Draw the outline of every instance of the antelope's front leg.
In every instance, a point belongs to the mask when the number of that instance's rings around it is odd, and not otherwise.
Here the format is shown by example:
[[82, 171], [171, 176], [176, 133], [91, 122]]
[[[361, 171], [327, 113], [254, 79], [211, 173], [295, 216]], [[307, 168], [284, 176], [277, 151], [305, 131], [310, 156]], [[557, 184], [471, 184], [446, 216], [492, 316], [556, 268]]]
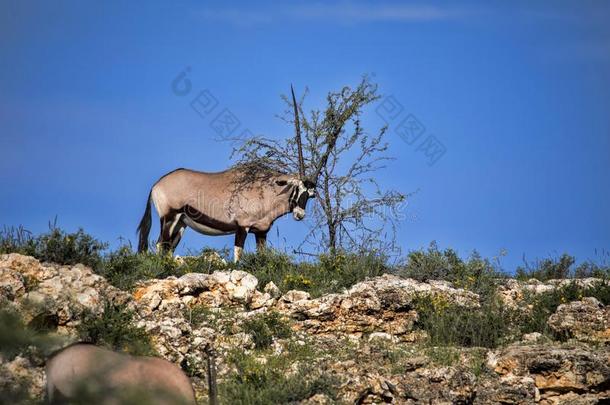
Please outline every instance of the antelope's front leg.
[[247, 230], [243, 228], [238, 228], [238, 229], [235, 235], [234, 256], [234, 263], [238, 262], [240, 258], [243, 251], [244, 246], [247, 234]]

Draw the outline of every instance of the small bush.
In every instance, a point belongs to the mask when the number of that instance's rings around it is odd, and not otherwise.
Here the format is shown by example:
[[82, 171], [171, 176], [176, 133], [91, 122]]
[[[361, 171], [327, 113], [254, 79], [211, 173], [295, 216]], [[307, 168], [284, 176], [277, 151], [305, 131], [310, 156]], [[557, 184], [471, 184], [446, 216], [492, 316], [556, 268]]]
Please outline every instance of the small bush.
[[286, 321], [282, 319], [281, 315], [276, 312], [269, 312], [255, 315], [251, 318], [244, 321], [242, 327], [243, 331], [252, 336], [256, 349], [265, 349], [271, 346], [274, 339], [282, 339], [289, 338], [292, 334], [292, 330]]
[[238, 264], [238, 268], [256, 275], [262, 287], [272, 280], [283, 292], [293, 289], [303, 290], [309, 292], [313, 298], [329, 293], [338, 292], [370, 277], [378, 276], [390, 271], [384, 256], [372, 253], [363, 254], [341, 253], [334, 255], [320, 255], [316, 261], [296, 263], [291, 256], [268, 248], [265, 252], [245, 254]]
[[[35, 329], [25, 324], [22, 318], [17, 312], [7, 309], [7, 304], [0, 299], [0, 336], [0, 363], [11, 361], [18, 355], [28, 358], [34, 364], [39, 364], [41, 359], [57, 348], [60, 342], [60, 338]], [[29, 376], [18, 373], [11, 373], [8, 369], [0, 367], [0, 404], [39, 404], [41, 400], [30, 397], [29, 389], [34, 383]]]
[[189, 273], [195, 272], [209, 274], [217, 270], [227, 270], [227, 265], [222, 261], [222, 257], [217, 251], [210, 249], [203, 250], [199, 256], [184, 256], [180, 262], [168, 254], [157, 254], [153, 252], [137, 253], [133, 251], [131, 245], [127, 244], [120, 247], [115, 251], [111, 252], [104, 258], [103, 265], [97, 272], [104, 277], [115, 287], [125, 290], [132, 289], [139, 281], [157, 278], [161, 279], [170, 276], [179, 276]]
[[459, 363], [460, 359], [460, 352], [457, 348], [450, 346], [430, 346], [425, 349], [424, 352], [428, 358], [432, 361], [433, 364], [440, 366], [453, 366]]
[[194, 306], [185, 308], [183, 311], [183, 316], [191, 325], [195, 327], [199, 327], [206, 324], [216, 324], [216, 317], [211, 309], [203, 305], [196, 305]]
[[545, 281], [553, 279], [584, 278], [592, 277], [597, 278], [606, 279], [610, 277], [610, 267], [607, 262], [608, 253], [604, 251], [604, 255], [598, 258], [599, 264], [592, 260], [586, 261], [575, 267], [576, 258], [565, 253], [558, 258], [549, 258], [532, 262], [525, 262], [523, 266], [519, 266], [516, 271], [515, 277], [520, 280], [525, 281], [532, 279], [536, 279], [540, 281]]
[[575, 282], [569, 283], [559, 288], [540, 294], [532, 294], [524, 298], [531, 308], [531, 311], [524, 314], [516, 321], [520, 328], [522, 333], [540, 332], [552, 338], [564, 340], [567, 336], [557, 336], [550, 329], [547, 323], [549, 317], [556, 312], [558, 305], [580, 300], [585, 297], [596, 297], [603, 305], [610, 305], [610, 282], [606, 280], [595, 284], [590, 287], [584, 287]]
[[470, 308], [448, 303], [444, 300], [427, 297], [422, 297], [417, 300], [415, 307], [419, 317], [417, 325], [429, 334], [429, 343], [434, 346], [452, 346], [496, 348], [514, 335], [513, 327], [514, 313], [506, 308], [499, 300], [491, 298], [482, 302], [480, 308]]
[[216, 271], [224, 271], [228, 270], [230, 261], [228, 255], [228, 250], [224, 249], [218, 250], [210, 248], [205, 248], [200, 251], [181, 257], [183, 263], [180, 267], [180, 272], [184, 274], [189, 273], [197, 273], [210, 274]]
[[15, 227], [10, 227], [4, 226], [0, 233], [0, 254], [17, 253], [33, 256], [35, 254], [36, 248], [35, 240], [32, 236], [31, 232], [27, 231], [23, 226]]
[[170, 255], [160, 255], [152, 253], [134, 253], [130, 245], [124, 245], [117, 250], [111, 253], [105, 258], [103, 267], [97, 272], [107, 279], [111, 284], [120, 289], [127, 290], [133, 288], [138, 281], [155, 278], [164, 278], [168, 276], [177, 274], [178, 264]]
[[44, 262], [50, 262], [65, 265], [72, 265], [80, 263], [93, 268], [99, 268], [101, 264], [103, 251], [107, 249], [107, 244], [100, 241], [80, 229], [73, 233], [68, 233], [60, 229], [55, 222], [49, 224], [49, 231], [36, 237], [32, 237], [30, 233], [22, 227], [16, 228], [5, 228], [0, 234], [0, 253], [19, 253], [32, 256]]
[[297, 274], [296, 265], [292, 259], [292, 257], [284, 253], [269, 248], [257, 253], [245, 253], [237, 264], [238, 269], [249, 272], [256, 275], [261, 286], [263, 286], [272, 280], [281, 290], [282, 281], [287, 274]]
[[537, 279], [541, 281], [546, 281], [552, 279], [562, 279], [569, 278], [572, 274], [571, 267], [575, 264], [575, 259], [574, 257], [564, 253], [559, 259], [550, 258], [529, 263], [525, 262], [524, 266], [519, 266], [516, 271], [516, 278], [520, 280]]
[[499, 269], [499, 265], [481, 257], [475, 250], [466, 261], [461, 259], [453, 249], [440, 250], [434, 241], [427, 250], [412, 251], [408, 255], [406, 261], [399, 271], [399, 275], [420, 281], [437, 280], [443, 280], [452, 282], [456, 288], [464, 288], [485, 296], [492, 296], [498, 286], [498, 280], [507, 276]]
[[250, 355], [235, 351], [228, 356], [227, 363], [235, 369], [220, 385], [221, 403], [236, 405], [280, 404], [295, 403], [309, 398], [317, 394], [325, 394], [332, 399], [336, 399], [338, 380], [334, 377], [314, 369], [312, 365], [300, 363], [295, 359], [281, 355], [269, 357], [265, 363]]
[[26, 325], [20, 315], [16, 312], [4, 309], [0, 309], [0, 354], [4, 359], [11, 360], [17, 355], [26, 352], [30, 346], [43, 350], [52, 346], [57, 340], [48, 335], [45, 331], [41, 331]]
[[133, 325], [133, 311], [129, 310], [125, 305], [116, 305], [109, 302], [104, 302], [104, 312], [100, 315], [89, 313], [85, 314], [80, 325], [78, 327], [80, 338], [84, 341], [108, 347], [113, 350], [125, 351], [134, 355], [154, 355], [155, 351], [153, 347], [149, 336], [145, 330]]

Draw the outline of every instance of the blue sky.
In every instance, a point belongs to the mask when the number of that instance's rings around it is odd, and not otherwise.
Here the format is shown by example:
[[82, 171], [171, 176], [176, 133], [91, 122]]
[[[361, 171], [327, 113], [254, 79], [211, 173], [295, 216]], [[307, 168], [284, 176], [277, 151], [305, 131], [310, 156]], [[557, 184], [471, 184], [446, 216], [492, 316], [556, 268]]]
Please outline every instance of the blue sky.
[[[545, 258], [569, 251], [583, 261], [610, 247], [610, 188], [610, 23], [610, 3], [601, 1], [495, 2], [267, 2], [118, 3], [1, 1], [0, 10], [0, 224], [22, 225], [35, 232], [45, 231], [48, 221], [57, 215], [60, 226], [72, 230], [79, 227], [116, 245], [119, 236], [132, 239], [150, 187], [158, 177], [179, 166], [215, 172], [229, 166], [230, 145], [218, 141], [211, 121], [225, 107], [240, 121], [239, 129], [279, 137], [292, 135], [292, 129], [275, 117], [285, 109], [279, 95], [287, 92], [292, 82], [300, 93], [308, 85], [307, 108], [322, 108], [326, 91], [357, 83], [362, 74], [369, 73], [401, 114], [389, 123], [390, 154], [396, 158], [378, 177], [383, 186], [414, 194], [408, 203], [397, 241], [405, 251], [427, 246], [432, 239], [465, 255], [475, 248], [488, 257], [506, 249], [503, 266], [512, 271], [523, 259]], [[307, 228], [287, 217], [277, 222], [269, 240], [276, 246], [286, 250], [300, 242]], [[232, 237], [207, 237], [188, 231], [180, 249], [232, 246]], [[426, 130], [411, 146], [396, 133], [401, 121], [412, 114]], [[201, 117], [189, 104], [203, 90], [219, 103], [209, 116]], [[432, 135], [446, 151], [433, 166], [417, 145]], [[192, 92], [182, 97], [172, 93], [172, 80], [188, 66]], [[364, 125], [371, 133], [384, 124], [375, 104], [365, 116]]]

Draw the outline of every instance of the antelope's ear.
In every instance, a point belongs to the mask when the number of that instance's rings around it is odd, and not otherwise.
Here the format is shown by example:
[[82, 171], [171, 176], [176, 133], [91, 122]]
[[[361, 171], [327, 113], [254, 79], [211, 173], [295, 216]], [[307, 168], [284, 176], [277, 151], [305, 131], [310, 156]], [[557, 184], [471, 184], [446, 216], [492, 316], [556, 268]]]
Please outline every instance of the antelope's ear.
[[283, 194], [289, 191], [292, 187], [292, 185], [289, 185], [287, 181], [285, 180], [276, 180], [275, 183], [279, 186], [285, 186], [280, 192], [279, 194]]

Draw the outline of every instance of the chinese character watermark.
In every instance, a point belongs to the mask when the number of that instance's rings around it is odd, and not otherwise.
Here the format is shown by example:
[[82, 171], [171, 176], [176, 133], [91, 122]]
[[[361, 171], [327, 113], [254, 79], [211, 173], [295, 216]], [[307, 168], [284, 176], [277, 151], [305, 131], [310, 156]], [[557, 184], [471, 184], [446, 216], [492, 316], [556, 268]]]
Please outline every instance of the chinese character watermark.
[[198, 92], [193, 92], [193, 84], [189, 78], [191, 67], [189, 66], [179, 73], [171, 82], [171, 90], [173, 94], [179, 97], [192, 97], [193, 93], [197, 94], [190, 100], [189, 104], [193, 111], [197, 113], [203, 120], [209, 120], [208, 124], [221, 140], [230, 140], [237, 142], [248, 138], [252, 133], [248, 128], [242, 128], [239, 132], [238, 129], [242, 126], [241, 122], [235, 114], [227, 107], [221, 108], [219, 100], [213, 95], [209, 89], [204, 89]]
[[378, 116], [383, 119], [386, 124], [390, 125], [397, 123], [392, 130], [408, 145], [412, 146], [416, 145], [415, 151], [420, 152], [425, 156], [429, 166], [432, 166], [442, 158], [447, 151], [446, 147], [436, 136], [429, 134], [424, 137], [426, 130], [425, 126], [412, 114], [403, 114], [404, 108], [400, 102], [392, 95], [384, 98], [376, 108], [375, 110]]

